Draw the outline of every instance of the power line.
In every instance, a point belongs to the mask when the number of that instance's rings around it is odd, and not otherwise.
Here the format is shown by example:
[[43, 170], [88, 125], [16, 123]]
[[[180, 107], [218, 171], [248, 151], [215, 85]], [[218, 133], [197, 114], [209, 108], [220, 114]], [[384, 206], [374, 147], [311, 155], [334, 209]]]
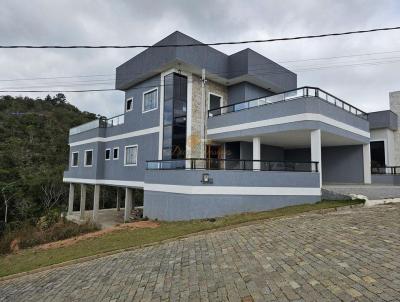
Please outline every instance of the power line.
[[[115, 73], [111, 73], [109, 74], [103, 74], [81, 75], [59, 76], [48, 77], [50, 76], [42, 77], [21, 78], [5, 79], [0, 79], [0, 82], [27, 81], [45, 80], [62, 79], [86, 78], [102, 77], [106, 77], [112, 76], [113, 78], [107, 80], [111, 81], [115, 80]], [[394, 50], [392, 51], [378, 52], [374, 52], [357, 54], [353, 54], [338, 56], [327, 57], [311, 58], [301, 59], [295, 60], [279, 61], [275, 62], [279, 64], [286, 63], [294, 63], [306, 61], [325, 60], [344, 58], [353, 57], [363, 56], [367, 56], [381, 54], [398, 53], [400, 50]], [[93, 81], [106, 80], [104, 79], [100, 79], [96, 80], [83, 80], [79, 82], [89, 82]], [[129, 72], [129, 76], [140, 74], [139, 72]], [[387, 59], [389, 58], [371, 58], [371, 60]], [[262, 63], [257, 65], [251, 65], [250, 67], [258, 66], [262, 66]], [[248, 69], [253, 71], [258, 69]]]
[[374, 28], [372, 29], [354, 31], [331, 33], [312, 35], [299, 36], [279, 38], [236, 41], [204, 43], [173, 44], [166, 44], [144, 45], [100, 45], [96, 46], [92, 45], [0, 45], [0, 49], [13, 49], [17, 48], [36, 49], [108, 49], [112, 48], [116, 49], [139, 48], [155, 48], [178, 47], [187, 47], [210, 46], [233, 45], [241, 44], [258, 43], [262, 43], [282, 41], [288, 41], [304, 39], [310, 39], [327, 37], [369, 33], [383, 31], [389, 31], [396, 30], [400, 29], [400, 25], [395, 27]]

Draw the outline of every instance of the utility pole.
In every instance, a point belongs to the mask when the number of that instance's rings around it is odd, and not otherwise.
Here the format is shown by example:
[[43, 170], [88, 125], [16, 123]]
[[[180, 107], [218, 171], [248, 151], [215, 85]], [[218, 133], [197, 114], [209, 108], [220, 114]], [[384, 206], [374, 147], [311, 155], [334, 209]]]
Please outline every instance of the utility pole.
[[203, 67], [202, 72], [202, 78], [201, 80], [202, 96], [203, 112], [203, 141], [202, 139], [203, 147], [203, 151], [202, 158], [206, 158], [206, 151], [207, 145], [206, 147], [207, 137], [207, 125], [208, 113], [208, 109], [206, 95], [206, 79], [205, 70]]

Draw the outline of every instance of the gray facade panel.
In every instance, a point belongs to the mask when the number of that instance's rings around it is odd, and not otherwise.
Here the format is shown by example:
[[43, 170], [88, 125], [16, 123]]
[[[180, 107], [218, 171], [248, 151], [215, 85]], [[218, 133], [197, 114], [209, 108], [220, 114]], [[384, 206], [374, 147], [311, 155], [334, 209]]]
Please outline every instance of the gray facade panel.
[[208, 138], [212, 140], [231, 139], [239, 139], [237, 138], [252, 136], [250, 137], [258, 136], [262, 136], [263, 134], [283, 132], [287, 131], [308, 130], [320, 129], [324, 132], [327, 132], [354, 140], [358, 141], [362, 144], [369, 143], [369, 138], [329, 125], [324, 123], [312, 121], [304, 121], [302, 122], [295, 122], [271, 126], [260, 127], [256, 128], [234, 131], [226, 132], [215, 134], [209, 134]]
[[208, 121], [208, 128], [211, 129], [245, 123], [271, 119], [305, 113], [317, 113], [328, 117], [347, 124], [365, 131], [369, 131], [369, 123], [367, 121], [322, 100], [315, 97], [309, 97], [305, 98], [300, 98], [292, 100], [279, 102], [267, 105], [252, 108], [209, 118]]
[[231, 214], [249, 212], [264, 211], [282, 207], [308, 203], [314, 203], [320, 200], [320, 196], [248, 196], [218, 195], [191, 195], [145, 191], [144, 194], [144, 215], [152, 219], [167, 220], [165, 221], [183, 220], [198, 219], [216, 217], [220, 217]]
[[390, 185], [394, 185], [399, 186], [400, 184], [400, 175], [386, 175], [374, 174], [370, 177], [372, 177], [372, 183], [375, 184]]
[[[101, 143], [93, 143], [74, 146], [70, 148], [70, 159], [73, 152], [78, 151], [79, 153], [79, 167], [71, 167], [64, 173], [64, 177], [69, 178], [98, 179], [136, 181], [144, 181], [144, 172], [146, 168], [146, 161], [153, 160], [158, 157], [158, 133], [151, 134], [124, 139]], [[130, 145], [138, 145], [138, 149], [137, 166], [125, 166], [125, 147]], [[93, 167], [84, 167], [84, 150], [88, 149], [93, 149]], [[119, 148], [119, 155], [118, 159], [113, 159], [113, 148]], [[111, 156], [110, 160], [105, 160], [105, 149], [111, 149]]]
[[389, 110], [384, 110], [386, 111], [372, 112], [368, 114], [368, 118], [370, 125], [370, 130], [375, 129], [388, 128], [394, 131], [398, 129], [398, 116], [393, 112]]
[[272, 95], [273, 93], [272, 92], [268, 90], [247, 82], [242, 82], [237, 84], [229, 86], [228, 89], [228, 105], [242, 102], [254, 99]]
[[[363, 145], [355, 145], [353, 146], [322, 147], [321, 153], [322, 159], [322, 179], [323, 183], [364, 183], [363, 164]], [[293, 149], [285, 150], [285, 160], [290, 161], [311, 161], [311, 150], [306, 148], [302, 148], [300, 149]]]
[[363, 145], [358, 145], [356, 146], [322, 147], [322, 177], [323, 183], [364, 183], [363, 150]]
[[[303, 172], [266, 171], [243, 171], [239, 170], [235, 171], [211, 170], [165, 170], [157, 171], [147, 170], [145, 174], [145, 183], [152, 184], [167, 184], [176, 185], [199, 186], [229, 186], [263, 187], [309, 187], [314, 188], [319, 187], [319, 173]], [[213, 184], [202, 184], [201, 181], [203, 173], [208, 173], [213, 180]]]

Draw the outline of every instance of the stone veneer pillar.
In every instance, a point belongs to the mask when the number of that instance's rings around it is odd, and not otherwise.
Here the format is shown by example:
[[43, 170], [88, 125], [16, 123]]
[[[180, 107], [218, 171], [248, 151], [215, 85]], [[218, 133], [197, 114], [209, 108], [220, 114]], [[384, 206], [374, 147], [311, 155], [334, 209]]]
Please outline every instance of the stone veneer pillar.
[[395, 91], [397, 92], [391, 92], [389, 93], [390, 105], [390, 110], [399, 116], [398, 123], [399, 130], [394, 131], [394, 152], [393, 161], [392, 165], [399, 166], [400, 164], [400, 91]]

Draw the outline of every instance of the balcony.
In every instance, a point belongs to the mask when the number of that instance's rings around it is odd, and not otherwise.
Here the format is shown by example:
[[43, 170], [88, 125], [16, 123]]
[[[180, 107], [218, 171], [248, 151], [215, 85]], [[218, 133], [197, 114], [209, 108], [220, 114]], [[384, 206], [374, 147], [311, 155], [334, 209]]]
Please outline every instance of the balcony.
[[70, 129], [69, 134], [69, 136], [74, 135], [94, 129], [101, 128], [108, 128], [118, 126], [124, 124], [125, 118], [125, 114], [121, 114], [110, 118], [101, 118], [78, 126]]
[[238, 170], [261, 171], [274, 171], [297, 172], [318, 172], [318, 162], [303, 162], [281, 161], [244, 160], [236, 159], [206, 159], [193, 158], [189, 159], [159, 160], [147, 161], [147, 170], [178, 170], [182, 169], [191, 170]]
[[297, 99], [301, 99], [315, 97], [319, 98], [323, 101], [333, 105], [356, 116], [366, 120], [368, 119], [368, 114], [344, 101], [321, 89], [314, 87], [310, 87], [306, 86], [297, 89], [266, 97], [259, 98], [234, 104], [229, 105], [214, 109], [208, 110], [208, 116], [211, 117], [222, 115], [233, 112], [236, 112], [248, 109], [272, 104], [280, 102], [291, 101]]

